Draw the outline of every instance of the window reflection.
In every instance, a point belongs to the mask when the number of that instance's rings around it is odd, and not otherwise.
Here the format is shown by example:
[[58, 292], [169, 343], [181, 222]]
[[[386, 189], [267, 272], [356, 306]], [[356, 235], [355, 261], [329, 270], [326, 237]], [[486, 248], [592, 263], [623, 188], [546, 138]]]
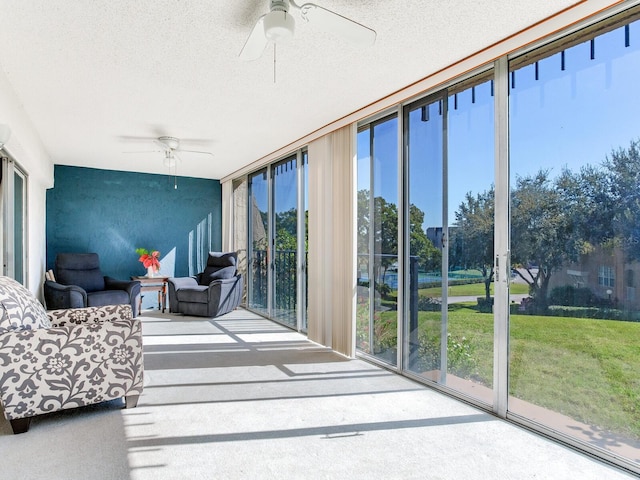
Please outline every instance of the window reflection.
[[358, 226], [358, 286], [356, 324], [356, 347], [362, 351], [373, 355], [384, 362], [395, 365], [397, 361], [398, 277], [399, 273], [398, 256], [398, 196], [397, 117], [391, 117], [379, 121], [360, 129], [358, 136], [358, 190], [357, 194]]
[[249, 227], [249, 246], [250, 250], [249, 259], [248, 306], [262, 314], [268, 315], [268, 192], [267, 173], [266, 169], [249, 176], [249, 216], [250, 220]]
[[512, 305], [510, 321], [509, 410], [582, 441], [632, 460], [640, 457], [640, 412], [638, 402], [637, 340], [640, 336], [640, 307], [632, 280], [640, 269], [639, 200], [640, 151], [637, 116], [640, 99], [635, 79], [640, 62], [637, 36], [640, 31], [637, 21], [627, 26], [605, 27], [599, 36], [563, 41], [564, 47], [547, 47], [511, 63], [510, 113], [511, 201], [511, 262], [517, 280], [528, 287], [528, 294], [517, 304]]

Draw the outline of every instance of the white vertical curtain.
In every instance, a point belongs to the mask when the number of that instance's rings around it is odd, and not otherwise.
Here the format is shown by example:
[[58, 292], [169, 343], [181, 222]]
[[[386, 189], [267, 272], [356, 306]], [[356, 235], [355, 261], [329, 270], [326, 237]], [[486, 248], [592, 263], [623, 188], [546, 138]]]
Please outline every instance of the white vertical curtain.
[[234, 216], [233, 207], [233, 189], [232, 180], [229, 180], [222, 183], [221, 187], [222, 207], [222, 251], [227, 252], [234, 250], [233, 235], [234, 230], [233, 225]]
[[242, 274], [245, 287], [243, 291], [242, 305], [246, 305], [248, 270], [248, 209], [247, 205], [248, 199], [248, 185], [247, 178], [244, 177], [233, 181], [233, 190], [230, 201], [232, 202], [232, 217], [231, 221], [233, 232], [230, 234], [231, 240], [230, 250], [236, 251], [238, 255], [238, 271]]
[[308, 148], [309, 160], [309, 257], [308, 274], [309, 310], [308, 333], [309, 339], [350, 357], [355, 356], [355, 341], [353, 319], [356, 288], [354, 272], [354, 163], [352, 159], [354, 154], [354, 138], [351, 125], [326, 135], [310, 143]]
[[246, 177], [235, 180], [229, 180], [222, 183], [222, 250], [226, 252], [233, 251], [237, 252], [238, 256], [238, 271], [242, 274], [245, 285], [243, 292], [243, 297], [242, 304], [246, 306], [246, 298], [247, 290], [246, 286], [247, 278], [247, 244], [248, 240], [247, 233], [247, 184]]

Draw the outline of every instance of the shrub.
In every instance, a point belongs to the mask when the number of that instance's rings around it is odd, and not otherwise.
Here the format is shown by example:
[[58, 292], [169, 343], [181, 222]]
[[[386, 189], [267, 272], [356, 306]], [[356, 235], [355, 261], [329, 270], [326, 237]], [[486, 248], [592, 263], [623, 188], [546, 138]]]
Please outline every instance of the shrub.
[[418, 311], [441, 311], [441, 301], [435, 298], [430, 297], [426, 296], [419, 296], [418, 301]]
[[477, 297], [477, 308], [479, 312], [484, 313], [492, 313], [493, 309], [494, 299], [492, 298], [481, 297]]
[[381, 296], [385, 298], [389, 296], [389, 295], [392, 291], [392, 289], [388, 284], [380, 282], [376, 282], [378, 283], [375, 283], [375, 288], [376, 290]]
[[640, 312], [634, 312], [610, 308], [588, 307], [571, 306], [551, 305], [548, 310], [548, 315], [556, 317], [562, 317], [583, 318], [594, 319], [615, 320], [636, 322], [640, 321]]
[[585, 287], [577, 288], [571, 285], [565, 285], [553, 288], [550, 294], [548, 303], [552, 305], [573, 306], [577, 307], [594, 306], [599, 304], [599, 299], [590, 289]]
[[[475, 356], [475, 347], [470, 340], [463, 336], [459, 339], [455, 338], [449, 333], [447, 336], [447, 366], [448, 372], [462, 378], [470, 378], [477, 375], [477, 369], [478, 365]], [[435, 370], [440, 368], [440, 336], [430, 336], [423, 334], [419, 337], [418, 355], [419, 359], [419, 368], [424, 371]]]
[[[448, 286], [466, 285], [469, 284], [484, 283], [484, 280], [481, 278], [473, 278], [457, 279], [453, 279], [449, 278], [448, 282]], [[418, 288], [420, 289], [433, 288], [442, 287], [442, 283], [439, 279], [438, 281], [424, 282], [418, 282]]]
[[394, 317], [386, 316], [379, 311], [374, 312], [373, 319], [373, 345], [370, 345], [369, 332], [370, 325], [369, 308], [369, 299], [360, 297], [356, 307], [356, 346], [366, 353], [380, 354], [382, 352], [395, 351], [397, 343], [397, 323]]

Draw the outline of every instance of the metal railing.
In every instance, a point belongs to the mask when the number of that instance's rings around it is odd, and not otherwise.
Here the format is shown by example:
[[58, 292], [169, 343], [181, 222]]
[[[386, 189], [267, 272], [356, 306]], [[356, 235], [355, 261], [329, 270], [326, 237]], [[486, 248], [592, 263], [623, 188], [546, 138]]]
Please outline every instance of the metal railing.
[[[296, 324], [297, 290], [297, 250], [275, 250], [272, 265], [274, 273], [272, 316], [292, 325]], [[249, 300], [250, 306], [266, 309], [268, 304], [268, 294], [269, 260], [267, 250], [254, 250], [250, 263], [251, 273], [250, 277], [252, 294]]]

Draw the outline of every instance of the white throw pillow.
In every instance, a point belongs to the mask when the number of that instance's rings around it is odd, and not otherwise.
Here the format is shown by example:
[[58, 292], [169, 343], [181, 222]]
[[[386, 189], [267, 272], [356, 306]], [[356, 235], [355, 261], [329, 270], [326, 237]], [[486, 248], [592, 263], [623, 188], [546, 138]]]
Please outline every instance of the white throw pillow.
[[43, 306], [31, 292], [18, 282], [10, 277], [0, 276], [0, 334], [12, 330], [19, 330], [45, 328], [50, 328], [50, 322]]

